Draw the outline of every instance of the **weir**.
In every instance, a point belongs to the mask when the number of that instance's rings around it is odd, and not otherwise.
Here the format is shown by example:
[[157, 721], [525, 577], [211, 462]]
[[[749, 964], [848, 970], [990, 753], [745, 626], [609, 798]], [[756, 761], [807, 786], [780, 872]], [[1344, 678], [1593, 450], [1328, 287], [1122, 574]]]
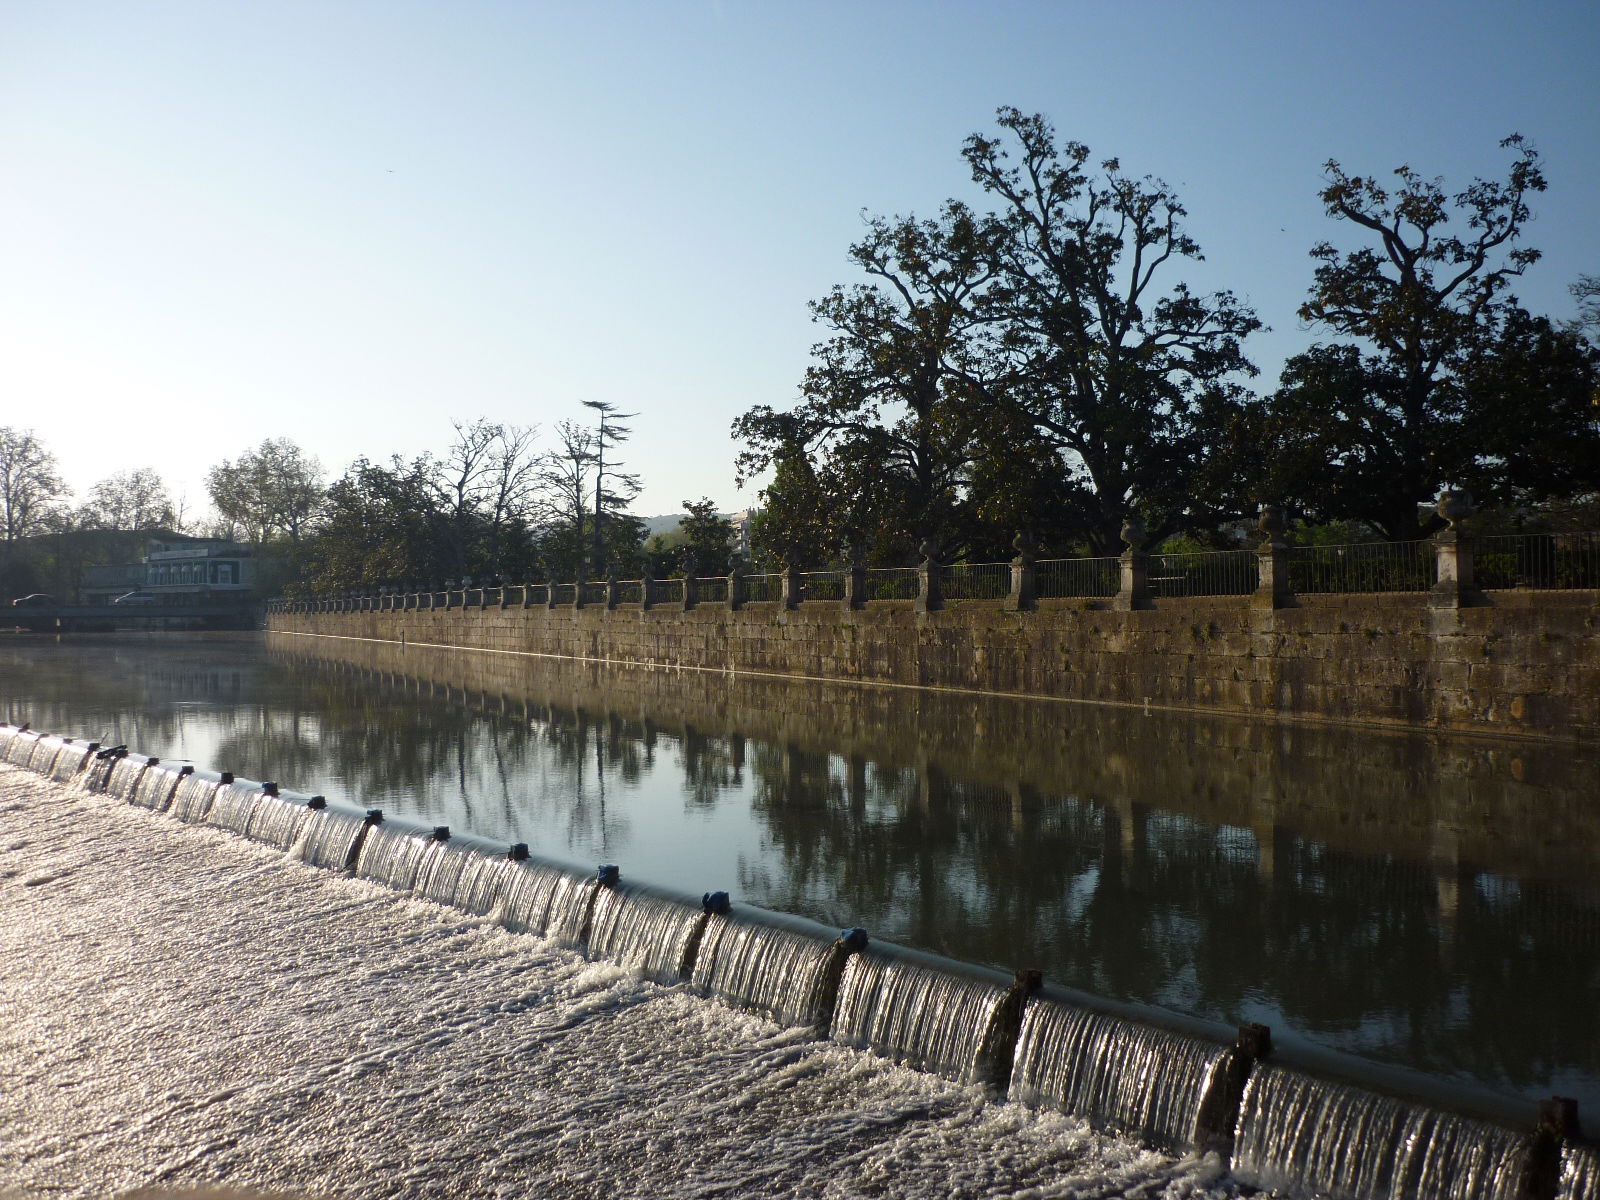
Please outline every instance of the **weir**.
[[899, 947], [868, 943], [859, 929], [840, 935], [802, 919], [729, 906], [721, 893], [697, 900], [617, 879], [615, 867], [587, 873], [479, 839], [326, 805], [322, 798], [281, 793], [276, 785], [162, 764], [115, 748], [101, 757], [89, 746], [0, 724], [0, 760], [193, 823], [204, 822], [283, 849], [304, 861], [448, 904], [611, 962], [666, 985], [686, 980], [694, 990], [894, 1060], [966, 1083], [988, 1085], [998, 1097], [1064, 1112], [1165, 1148], [1216, 1150], [1229, 1157], [1235, 1178], [1249, 1186], [1352, 1200], [1500, 1200], [1600, 1200], [1600, 1152], [1579, 1140], [1572, 1120], [1527, 1131], [1321, 1077], [1289, 1063], [1256, 1061], [1268, 1048], [1265, 1031], [1254, 1049], [1201, 1022], [1147, 1020], [1038, 985], [1037, 973], [1005, 974]]

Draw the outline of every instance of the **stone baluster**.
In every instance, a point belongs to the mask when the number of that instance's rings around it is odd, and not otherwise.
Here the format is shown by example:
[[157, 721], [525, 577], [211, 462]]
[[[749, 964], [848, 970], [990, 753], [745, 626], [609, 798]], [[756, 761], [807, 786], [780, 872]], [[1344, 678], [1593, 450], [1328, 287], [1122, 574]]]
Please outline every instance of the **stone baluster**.
[[619, 583], [615, 569], [613, 568], [608, 571], [606, 581], [605, 606], [608, 611], [614, 610], [619, 602]]
[[1037, 545], [1030, 532], [1018, 532], [1012, 543], [1018, 554], [1011, 562], [1010, 592], [1005, 606], [1008, 611], [1034, 611], [1037, 607], [1036, 561]]
[[1121, 530], [1121, 536], [1127, 548], [1120, 557], [1120, 588], [1111, 606], [1117, 611], [1131, 611], [1151, 608], [1152, 604], [1148, 581], [1148, 556], [1143, 549], [1147, 534], [1142, 518], [1136, 512], [1126, 518]]
[[731, 612], [741, 609], [745, 601], [745, 582], [746, 572], [743, 558], [735, 557], [730, 566], [727, 589], [727, 607]]
[[1286, 539], [1286, 524], [1284, 510], [1277, 505], [1263, 504], [1259, 507], [1257, 527], [1263, 537], [1257, 549], [1258, 586], [1252, 597], [1252, 608], [1267, 610], [1294, 607], [1295, 600], [1289, 575], [1290, 547]]
[[652, 568], [646, 567], [642, 574], [642, 578], [640, 582], [641, 592], [641, 610], [647, 610], [653, 607], [657, 599], [656, 582]]
[[782, 576], [782, 606], [786, 609], [796, 609], [803, 599], [803, 581], [798, 559], [792, 554], [785, 558]]
[[1429, 593], [1429, 606], [1436, 609], [1456, 609], [1483, 602], [1475, 583], [1474, 570], [1473, 537], [1461, 526], [1475, 511], [1471, 495], [1464, 490], [1446, 489], [1441, 494], [1435, 509], [1448, 526], [1434, 535], [1432, 541], [1436, 557], [1437, 581]]
[[918, 566], [918, 593], [915, 604], [915, 610], [920, 613], [942, 610], [943, 604], [941, 566], [937, 560], [938, 546], [932, 538], [927, 538], [921, 543], [919, 550], [923, 557]]
[[844, 576], [845, 582], [842, 607], [848, 610], [855, 610], [863, 608], [867, 601], [865, 550], [858, 544], [852, 543], [845, 548], [846, 571]]
[[697, 563], [692, 552], [685, 550], [681, 558], [683, 574], [683, 590], [681, 607], [685, 612], [694, 608], [698, 601], [698, 581], [696, 577]]

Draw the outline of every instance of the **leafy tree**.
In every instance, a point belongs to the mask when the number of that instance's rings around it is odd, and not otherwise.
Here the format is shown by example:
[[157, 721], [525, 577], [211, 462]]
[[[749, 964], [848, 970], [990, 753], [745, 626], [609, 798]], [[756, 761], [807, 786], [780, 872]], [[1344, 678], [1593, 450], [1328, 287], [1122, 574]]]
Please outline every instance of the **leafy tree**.
[[1600, 342], [1600, 275], [1582, 275], [1568, 288], [1578, 303], [1578, 314], [1577, 327], [1595, 341]]
[[1242, 352], [1243, 340], [1262, 324], [1230, 291], [1203, 296], [1164, 276], [1178, 261], [1202, 258], [1198, 244], [1180, 225], [1186, 212], [1170, 188], [1158, 179], [1129, 177], [1114, 157], [1101, 162], [1098, 175], [1088, 168], [1089, 147], [1057, 138], [1047, 119], [1007, 107], [998, 112], [999, 136], [969, 136], [962, 151], [975, 182], [997, 202], [1006, 228], [999, 277], [982, 299], [1008, 365], [1001, 386], [985, 392], [1054, 449], [1081, 532], [1096, 555], [1117, 552], [1123, 516], [1136, 500], [1145, 511], [1154, 539], [1184, 527], [1206, 527], [1243, 506], [1239, 496], [1209, 494], [1197, 486], [1221, 432], [1249, 399], [1239, 380], [1256, 372]]
[[[1297, 439], [1305, 472], [1301, 489], [1307, 507], [1331, 517], [1357, 517], [1396, 541], [1419, 535], [1418, 512], [1446, 483], [1465, 482], [1478, 453], [1467, 438], [1471, 400], [1465, 374], [1483, 371], [1485, 348], [1499, 344], [1517, 305], [1506, 292], [1510, 282], [1541, 256], [1535, 248], [1516, 245], [1530, 216], [1527, 197], [1546, 188], [1536, 152], [1515, 135], [1500, 143], [1515, 154], [1504, 181], [1477, 180], [1455, 195], [1403, 165], [1391, 191], [1374, 178], [1348, 174], [1337, 161], [1330, 161], [1321, 198], [1329, 216], [1361, 230], [1374, 244], [1343, 252], [1324, 240], [1310, 252], [1318, 262], [1311, 295], [1299, 311], [1302, 319], [1349, 339], [1337, 345], [1318, 346], [1288, 362], [1274, 405], [1278, 427], [1292, 440], [1296, 419], [1307, 418], [1308, 436]], [[1318, 456], [1334, 469], [1331, 478], [1316, 473]], [[1319, 505], [1317, 490], [1333, 498]]]
[[67, 490], [59, 475], [54, 456], [31, 431], [0, 426], [0, 592], [27, 592], [36, 586], [38, 575], [32, 564], [24, 563], [18, 552], [19, 543], [47, 529], [52, 516], [61, 509]]
[[299, 546], [324, 499], [322, 465], [289, 438], [268, 439], [231, 462], [225, 459], [208, 471], [206, 483], [214, 507], [224, 518], [244, 528], [248, 540], [259, 545], [281, 535], [292, 546]]
[[372, 587], [403, 582], [434, 583], [446, 574], [452, 560], [444, 520], [437, 506], [433, 462], [425, 455], [408, 463], [395, 456], [386, 467], [361, 457], [328, 489], [323, 519], [305, 551], [305, 590], [322, 591]]
[[731, 521], [717, 512], [714, 504], [708, 497], [697, 501], [683, 501], [687, 514], [680, 523], [679, 529], [683, 553], [693, 573], [699, 576], [714, 576], [727, 574], [732, 556], [733, 526]]
[[[818, 459], [819, 473], [829, 475], [833, 493], [828, 511], [836, 538], [853, 540], [878, 535], [895, 544], [904, 557], [927, 535], [949, 543], [962, 526], [958, 511], [964, 492], [965, 474], [987, 413], [975, 400], [974, 379], [984, 376], [984, 325], [975, 301], [994, 276], [1001, 225], [951, 200], [936, 220], [872, 218], [867, 236], [850, 247], [849, 257], [873, 282], [834, 290], [811, 306], [814, 319], [833, 334], [813, 348], [813, 361], [802, 384], [802, 403], [784, 414], [760, 405], [737, 420], [733, 432], [748, 443], [738, 462], [742, 480], [775, 465], [779, 455], [800, 449]], [[893, 492], [894, 505], [873, 504]]]

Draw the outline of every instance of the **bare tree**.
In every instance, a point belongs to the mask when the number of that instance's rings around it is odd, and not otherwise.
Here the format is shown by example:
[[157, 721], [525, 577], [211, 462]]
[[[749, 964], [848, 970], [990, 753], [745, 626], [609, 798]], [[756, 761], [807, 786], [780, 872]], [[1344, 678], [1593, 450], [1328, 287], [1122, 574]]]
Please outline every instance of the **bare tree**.
[[288, 438], [265, 439], [256, 449], [243, 453], [234, 461], [223, 460], [207, 473], [207, 487], [217, 511], [227, 520], [242, 525], [250, 541], [259, 544], [280, 533], [293, 545], [298, 545], [319, 510], [324, 496], [321, 463]]
[[85, 513], [90, 523], [101, 528], [137, 532], [171, 527], [175, 521], [175, 513], [164, 481], [153, 468], [141, 468], [115, 474], [95, 484], [90, 491]]
[[31, 431], [0, 427], [0, 574], [8, 568], [14, 544], [20, 539], [42, 532], [52, 511], [58, 507], [67, 490], [57, 471], [55, 459]]

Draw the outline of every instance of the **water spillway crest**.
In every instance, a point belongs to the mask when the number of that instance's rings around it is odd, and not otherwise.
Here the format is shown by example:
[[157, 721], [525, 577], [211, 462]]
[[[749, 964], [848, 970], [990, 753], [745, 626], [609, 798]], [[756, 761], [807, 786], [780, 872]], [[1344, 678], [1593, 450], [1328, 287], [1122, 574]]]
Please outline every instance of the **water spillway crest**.
[[1182, 1035], [1063, 1002], [1035, 997], [1025, 1010], [1010, 1088], [1010, 1097], [1032, 1106], [1052, 1108], [1090, 1120], [1095, 1125], [1185, 1151], [1200, 1145], [1199, 1116], [1232, 1051], [1228, 1046]]
[[92, 751], [90, 743], [72, 742], [64, 745], [51, 766], [49, 776], [54, 782], [63, 783], [72, 781], [85, 767], [90, 758]]
[[338, 870], [347, 869], [360, 838], [369, 830], [368, 820], [363, 814], [350, 810], [329, 808], [312, 814], [299, 828], [296, 840], [289, 850], [309, 865]]
[[98, 790], [117, 799], [132, 802], [136, 800], [138, 782], [149, 768], [148, 760], [138, 756], [124, 754], [109, 760], [109, 771], [100, 782]]
[[759, 918], [737, 910], [727, 915], [717, 914], [709, 916], [694, 961], [691, 982], [698, 991], [764, 1015], [783, 1024], [805, 1026], [825, 1032], [830, 1022], [837, 977], [830, 979], [830, 969], [837, 970], [839, 955], [835, 948], [836, 935], [820, 926], [799, 920], [773, 921], [768, 913]]
[[1263, 1065], [1251, 1073], [1239, 1118], [1233, 1170], [1236, 1177], [1248, 1185], [1295, 1194], [1324, 1193], [1338, 1200], [1475, 1200], [1480, 1197], [1520, 1196], [1528, 1167], [1528, 1139], [1502, 1128], [1281, 1067]]
[[967, 1083], [995, 1083], [995, 1069], [984, 1053], [986, 1037], [1011, 989], [1002, 975], [954, 969], [958, 964], [937, 964], [920, 955], [874, 947], [852, 957], [844, 970], [831, 1037], [844, 1044], [873, 1051], [887, 1058]]
[[532, 933], [571, 948], [579, 943], [595, 884], [591, 875], [552, 863], [530, 860], [514, 864], [497, 905], [502, 925], [515, 932]]
[[173, 816], [189, 824], [209, 823], [208, 819], [220, 793], [231, 789], [231, 785], [224, 784], [218, 774], [202, 771], [193, 771], [179, 779], [171, 794], [171, 800], [167, 810]]
[[696, 954], [708, 913], [682, 899], [659, 894], [636, 885], [621, 885], [615, 888], [601, 888], [595, 898], [586, 945], [590, 954], [618, 964], [646, 978], [662, 984], [675, 984], [683, 980], [686, 966], [692, 970], [691, 954]]
[[263, 795], [249, 811], [247, 822], [240, 832], [251, 839], [287, 851], [295, 848], [306, 825], [316, 814], [316, 810], [310, 808], [303, 797], [284, 795], [269, 796]]

